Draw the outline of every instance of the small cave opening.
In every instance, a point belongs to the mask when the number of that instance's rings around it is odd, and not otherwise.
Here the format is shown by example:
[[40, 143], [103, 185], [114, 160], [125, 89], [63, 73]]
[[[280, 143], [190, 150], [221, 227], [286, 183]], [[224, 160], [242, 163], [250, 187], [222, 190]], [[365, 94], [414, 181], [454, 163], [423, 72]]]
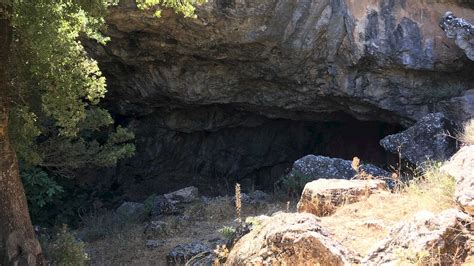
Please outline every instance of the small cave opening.
[[356, 155], [365, 163], [370, 163], [386, 169], [397, 164], [398, 157], [386, 151], [379, 145], [379, 141], [385, 136], [403, 131], [403, 127], [397, 124], [375, 121], [361, 121], [344, 115], [344, 119], [320, 122], [289, 119], [270, 119], [262, 116], [233, 109], [227, 110], [220, 107], [181, 110], [138, 118], [123, 118], [136, 133], [136, 154], [133, 158], [122, 161], [113, 171], [108, 173], [115, 183], [120, 184], [124, 196], [129, 199], [141, 200], [154, 193], [158, 194], [165, 193], [188, 186], [197, 186], [203, 195], [219, 195], [232, 193], [235, 182], [241, 183], [244, 192], [255, 189], [273, 191], [275, 183], [290, 170], [294, 161], [309, 154], [319, 155], [350, 160]]

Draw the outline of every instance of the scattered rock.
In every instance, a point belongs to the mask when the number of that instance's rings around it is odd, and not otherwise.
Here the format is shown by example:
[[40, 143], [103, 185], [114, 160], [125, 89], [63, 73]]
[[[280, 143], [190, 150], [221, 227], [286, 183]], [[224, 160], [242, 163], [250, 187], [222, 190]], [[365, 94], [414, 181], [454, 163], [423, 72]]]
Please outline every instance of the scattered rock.
[[446, 162], [441, 169], [441, 170], [454, 177], [456, 181], [455, 199], [457, 203], [461, 208], [464, 211], [474, 217], [474, 145], [462, 147], [448, 162]]
[[252, 199], [254, 201], [266, 202], [266, 201], [270, 200], [271, 196], [266, 193], [260, 190], [256, 190], [254, 191], [249, 193], [249, 195]]
[[[246, 193], [241, 192], [240, 195], [240, 199], [242, 203], [249, 204], [252, 202], [252, 198]], [[232, 203], [236, 202], [235, 201], [235, 196], [233, 196], [232, 199]]]
[[[333, 158], [322, 156], [308, 155], [297, 160], [293, 165], [290, 176], [301, 176], [310, 181], [320, 179], [350, 179], [356, 176], [357, 172], [351, 166], [352, 162], [338, 158]], [[389, 177], [390, 173], [382, 169], [370, 164], [360, 165], [360, 170], [366, 172], [366, 173], [375, 177]]]
[[[266, 193], [262, 191], [258, 190], [255, 190], [255, 191], [248, 193], [241, 193], [241, 201], [242, 203], [251, 204], [259, 204], [268, 202], [268, 201], [271, 197]], [[235, 196], [232, 197], [232, 202], [235, 202]]]
[[185, 263], [195, 256], [202, 253], [207, 252], [211, 252], [212, 250], [205, 243], [201, 242], [192, 242], [194, 243], [182, 244], [181, 244], [177, 246], [171, 251], [167, 257], [168, 265], [183, 264]]
[[166, 231], [166, 229], [168, 225], [166, 222], [162, 221], [151, 221], [145, 225], [144, 234], [147, 235], [153, 235], [160, 234]]
[[156, 196], [153, 202], [152, 210], [151, 211], [152, 216], [155, 217], [161, 215], [168, 215], [179, 214], [180, 212], [179, 208], [169, 201], [162, 195], [158, 195], [160, 196]]
[[195, 186], [190, 186], [164, 195], [164, 196], [169, 202], [173, 204], [184, 203], [188, 203], [197, 200], [199, 196], [198, 188], [194, 187]]
[[125, 218], [132, 219], [136, 219], [144, 216], [145, 214], [145, 208], [143, 203], [129, 202], [124, 202], [121, 206], [116, 209], [116, 213]]
[[385, 137], [380, 141], [380, 145], [388, 151], [396, 154], [400, 153], [401, 157], [416, 165], [420, 166], [428, 160], [441, 161], [447, 160], [455, 152], [456, 146], [455, 140], [446, 134], [453, 131], [453, 124], [447, 119], [443, 113], [432, 113], [423, 117], [414, 125], [403, 132]]
[[216, 265], [215, 262], [215, 261], [217, 258], [216, 254], [214, 252], [208, 251], [199, 254], [193, 257], [188, 261], [186, 262], [186, 266], [191, 266]]
[[165, 241], [161, 240], [147, 240], [146, 243], [146, 247], [150, 249], [155, 249], [159, 247], [164, 245], [165, 243]]
[[470, 216], [454, 209], [448, 209], [437, 215], [427, 211], [418, 212], [411, 220], [403, 222], [398, 225], [390, 231], [390, 235], [387, 239], [383, 240], [363, 259], [362, 264], [367, 265], [399, 265], [405, 263], [414, 263], [419, 262], [424, 265], [434, 261], [441, 262], [441, 265], [456, 265], [464, 259], [469, 249], [467, 242], [471, 233], [466, 226], [474, 221]]
[[318, 264], [323, 265], [347, 265], [357, 263], [358, 259], [356, 255], [331, 238], [327, 232], [321, 227], [317, 218], [313, 215], [306, 213], [277, 213], [272, 216], [262, 220], [260, 224], [237, 242], [231, 251], [225, 265], [269, 265], [273, 264], [292, 265], [314, 265]]
[[299, 212], [306, 212], [311, 213], [317, 216], [326, 216], [331, 214], [340, 206], [344, 204], [357, 202], [378, 191], [387, 190], [386, 183], [381, 180], [354, 180], [332, 179], [320, 179], [306, 184], [297, 207]]

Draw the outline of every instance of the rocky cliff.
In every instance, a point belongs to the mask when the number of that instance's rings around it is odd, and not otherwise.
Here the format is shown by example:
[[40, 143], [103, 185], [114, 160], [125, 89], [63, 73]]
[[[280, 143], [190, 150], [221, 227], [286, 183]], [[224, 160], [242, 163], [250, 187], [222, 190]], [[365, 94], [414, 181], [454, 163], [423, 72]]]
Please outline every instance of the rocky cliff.
[[474, 6], [468, 1], [366, 0], [212, 0], [197, 9], [197, 19], [185, 18], [165, 10], [160, 19], [153, 17], [153, 12], [138, 11], [133, 1], [123, 1], [109, 11], [107, 34], [112, 38], [106, 47], [86, 41], [88, 51], [98, 60], [108, 80], [108, 95], [105, 105], [117, 116], [117, 121], [130, 127], [137, 133], [137, 156], [106, 173], [125, 191], [161, 192], [178, 187], [181, 182], [207, 185], [215, 189], [231, 186], [234, 180], [246, 179], [251, 187], [271, 184], [296, 159], [308, 153], [345, 157], [367, 153], [366, 160], [385, 161], [385, 156], [377, 143], [383, 137], [413, 123], [430, 112], [443, 112], [452, 120], [459, 123], [474, 115], [474, 64], [452, 40], [447, 38], [439, 25], [439, 20], [448, 10], [457, 16], [473, 20]]

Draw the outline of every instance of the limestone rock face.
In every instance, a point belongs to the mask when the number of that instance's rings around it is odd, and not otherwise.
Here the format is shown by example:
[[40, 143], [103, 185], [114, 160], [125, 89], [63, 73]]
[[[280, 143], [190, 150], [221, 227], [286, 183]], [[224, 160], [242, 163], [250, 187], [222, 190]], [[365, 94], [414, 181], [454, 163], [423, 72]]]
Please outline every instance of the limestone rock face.
[[382, 191], [387, 190], [386, 183], [381, 180], [351, 180], [329, 179], [320, 179], [306, 184], [297, 206], [299, 212], [304, 212], [311, 213], [317, 216], [324, 216], [332, 214], [336, 210], [338, 206], [345, 204], [357, 202], [378, 191]]
[[428, 160], [441, 161], [447, 160], [456, 151], [456, 141], [448, 135], [454, 133], [452, 122], [447, 119], [443, 113], [433, 113], [427, 115], [421, 119], [414, 125], [403, 132], [388, 136], [381, 140], [380, 143], [385, 149], [395, 154], [400, 153], [401, 157], [416, 165], [421, 165]]
[[462, 147], [440, 170], [444, 171], [455, 178], [456, 182], [455, 200], [460, 207], [464, 211], [474, 217], [474, 145]]
[[[137, 155], [101, 176], [111, 176], [126, 191], [139, 191], [138, 195], [168, 192], [180, 187], [186, 180], [190, 185], [204, 184], [225, 189], [226, 184], [249, 178], [270, 185], [299, 157], [313, 153], [336, 157], [319, 146], [322, 140], [325, 147], [336, 141], [325, 142], [326, 137], [345, 132], [349, 134], [356, 131], [353, 127], [336, 129], [312, 124], [322, 122], [373, 121], [409, 126], [431, 112], [444, 112], [451, 119], [459, 123], [474, 115], [474, 99], [470, 91], [474, 86], [474, 65], [438, 25], [439, 20], [448, 9], [458, 17], [473, 18], [472, 6], [460, 1], [433, 1], [351, 0], [212, 0], [197, 9], [197, 19], [185, 18], [168, 10], [163, 11], [160, 20], [153, 16], [153, 12], [138, 11], [133, 0], [122, 0], [120, 5], [112, 8], [107, 19], [110, 41], [105, 47], [89, 40], [83, 42], [90, 54], [98, 60], [108, 83], [108, 92], [104, 105], [113, 112], [118, 122], [127, 126], [136, 133]], [[363, 131], [379, 132], [379, 128], [367, 128]], [[348, 140], [361, 139], [353, 136], [343, 137]], [[133, 199], [138, 197], [131, 193], [127, 197]]]
[[[112, 41], [105, 47], [89, 42], [89, 50], [100, 62], [109, 80], [109, 98], [114, 110], [121, 113], [152, 114], [165, 105], [170, 108], [204, 106], [215, 104], [232, 104], [242, 109], [260, 113], [268, 117], [290, 117], [300, 119], [302, 113], [314, 114], [312, 119], [322, 119], [317, 115], [341, 111], [361, 119], [376, 119], [410, 124], [434, 109], [441, 108], [440, 103], [450, 98], [459, 96], [473, 85], [472, 72], [474, 65], [438, 25], [441, 17], [449, 9], [460, 17], [471, 18], [474, 13], [471, 7], [452, 1], [434, 4], [421, 1], [352, 0], [297, 1], [275, 0], [211, 0], [197, 10], [197, 19], [184, 18], [171, 12], [163, 12], [161, 20], [153, 17], [153, 12], [144, 13], [137, 10], [132, 1], [123, 1], [118, 7], [112, 8], [107, 20]], [[461, 119], [453, 112], [453, 120]]]
[[469, 250], [468, 241], [469, 237], [472, 233], [469, 228], [469, 224], [473, 222], [472, 217], [454, 209], [448, 209], [437, 215], [426, 211], [422, 211], [416, 214], [414, 218], [408, 221], [403, 222], [391, 230], [389, 237], [378, 244], [362, 261], [362, 265], [396, 265], [417, 262], [420, 258], [422, 264], [430, 264], [430, 262], [441, 262], [441, 265], [451, 265], [458, 264], [464, 259]]
[[305, 213], [278, 213], [270, 217], [266, 218], [249, 233], [241, 238], [235, 245], [231, 251], [225, 265], [270, 265], [274, 264], [295, 265], [351, 265], [358, 262], [357, 256], [334, 240], [330, 238], [329, 234], [320, 226], [318, 220], [314, 215]]

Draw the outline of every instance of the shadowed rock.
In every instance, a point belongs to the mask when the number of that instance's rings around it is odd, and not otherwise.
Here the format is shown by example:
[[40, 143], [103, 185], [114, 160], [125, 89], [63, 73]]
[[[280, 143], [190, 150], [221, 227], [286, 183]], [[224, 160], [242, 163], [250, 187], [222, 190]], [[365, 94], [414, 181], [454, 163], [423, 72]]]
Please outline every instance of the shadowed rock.
[[168, 265], [185, 265], [187, 261], [188, 261], [195, 256], [202, 253], [207, 253], [211, 251], [211, 250], [205, 243], [199, 242], [193, 242], [191, 243], [185, 244], [181, 244], [172, 249], [172, 250], [167, 257]]
[[424, 162], [431, 160], [438, 161], [445, 161], [456, 151], [456, 141], [449, 135], [454, 133], [453, 124], [441, 113], [431, 113], [419, 120], [415, 125], [400, 133], [388, 136], [381, 140], [380, 143], [382, 147], [391, 152], [397, 154], [399, 153], [401, 157], [418, 166], [422, 166]]
[[[350, 179], [355, 177], [359, 174], [352, 168], [351, 161], [337, 158], [333, 158], [322, 156], [308, 155], [299, 159], [294, 163], [291, 171], [288, 177], [297, 177], [309, 181], [320, 179]], [[389, 177], [390, 173], [382, 169], [370, 164], [362, 164], [359, 169], [370, 175], [374, 177]]]
[[474, 24], [471, 22], [463, 18], [456, 17], [451, 11], [447, 11], [442, 18], [440, 22], [440, 27], [446, 32], [446, 36], [451, 39], [455, 39], [456, 45], [464, 51], [466, 55], [470, 60], [474, 61]]

